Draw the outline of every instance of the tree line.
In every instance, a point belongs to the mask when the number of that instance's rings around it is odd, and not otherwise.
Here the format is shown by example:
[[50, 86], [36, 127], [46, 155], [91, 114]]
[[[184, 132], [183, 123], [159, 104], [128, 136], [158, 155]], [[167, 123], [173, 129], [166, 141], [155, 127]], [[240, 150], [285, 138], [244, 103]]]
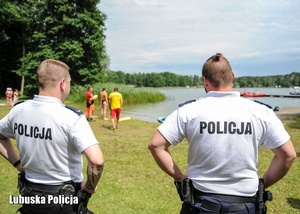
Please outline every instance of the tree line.
[[234, 83], [234, 87], [283, 87], [285, 88], [295, 86], [299, 86], [300, 84], [300, 73], [298, 72], [292, 72], [292, 73], [284, 75], [264, 76], [245, 76], [237, 78], [236, 79]]
[[[120, 71], [107, 71], [103, 80], [106, 82], [112, 82], [121, 84], [132, 85], [139, 87], [197, 87], [202, 87], [203, 85], [202, 76], [196, 75], [178, 75], [167, 71], [159, 73], [135, 73], [131, 74]], [[234, 78], [233, 87], [237, 88], [256, 87], [254, 88], [263, 87], [283, 87], [300, 86], [300, 73], [296, 72], [292, 72], [291, 74], [282, 75], [266, 76], [246, 76]]]

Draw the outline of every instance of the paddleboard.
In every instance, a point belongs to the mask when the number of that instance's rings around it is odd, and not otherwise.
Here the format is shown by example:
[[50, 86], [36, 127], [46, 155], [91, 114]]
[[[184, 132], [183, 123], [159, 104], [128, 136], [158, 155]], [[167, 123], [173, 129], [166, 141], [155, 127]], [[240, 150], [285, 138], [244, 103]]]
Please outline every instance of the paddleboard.
[[98, 95], [94, 95], [94, 96], [89, 99], [91, 100], [96, 100], [98, 97]]
[[157, 118], [158, 122], [163, 123], [165, 119], [165, 117], [159, 117]]
[[121, 121], [130, 120], [132, 118], [130, 117], [123, 117], [118, 120]]

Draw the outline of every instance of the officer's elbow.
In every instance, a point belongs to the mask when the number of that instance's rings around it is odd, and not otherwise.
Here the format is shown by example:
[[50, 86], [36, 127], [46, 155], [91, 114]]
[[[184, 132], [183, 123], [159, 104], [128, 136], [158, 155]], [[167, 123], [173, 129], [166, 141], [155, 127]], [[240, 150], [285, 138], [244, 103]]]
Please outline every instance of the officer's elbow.
[[103, 167], [104, 163], [104, 157], [101, 150], [100, 149], [98, 145], [94, 146], [92, 146], [88, 148], [84, 151], [84, 153], [88, 161], [88, 165], [95, 166], [97, 168], [99, 168]]
[[288, 166], [288, 167], [292, 167], [291, 166], [297, 157], [297, 155], [295, 151], [293, 153], [289, 154], [286, 158], [286, 162]]
[[151, 141], [148, 143], [148, 148], [150, 151], [154, 149], [154, 146]]
[[97, 168], [102, 168], [104, 164], [104, 160], [103, 155], [99, 156], [97, 157], [99, 158], [95, 158], [91, 161], [91, 165], [93, 165]]
[[156, 145], [158, 144], [156, 143], [152, 140], [148, 143], [148, 149], [149, 149], [151, 153], [153, 153], [160, 149], [160, 146]]
[[293, 163], [297, 157], [297, 154], [291, 141], [288, 141], [284, 146], [285, 152], [286, 150], [285, 155], [285, 160], [288, 167], [290, 167]]
[[297, 156], [296, 152], [292, 143], [290, 139], [289, 141], [286, 142], [286, 143], [279, 147], [271, 151], [273, 151], [275, 155], [275, 156], [280, 162], [285, 163], [285, 167], [289, 169], [293, 163]]

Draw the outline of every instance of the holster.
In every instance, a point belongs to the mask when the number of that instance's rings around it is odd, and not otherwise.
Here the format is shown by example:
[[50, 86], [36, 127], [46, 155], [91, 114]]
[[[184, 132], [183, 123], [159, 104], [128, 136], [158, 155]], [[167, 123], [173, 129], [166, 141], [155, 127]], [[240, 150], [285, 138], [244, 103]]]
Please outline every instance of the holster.
[[26, 181], [25, 174], [26, 173], [22, 172], [18, 174], [18, 185], [17, 187], [19, 190], [20, 195], [22, 195], [22, 192], [23, 190], [26, 186]]
[[91, 194], [81, 189], [77, 192], [77, 196], [79, 200], [78, 209], [76, 213], [77, 214], [93, 214], [93, 212], [89, 211], [87, 207], [88, 202], [90, 197], [91, 197]]
[[174, 183], [176, 187], [178, 193], [180, 197], [181, 201], [192, 204], [194, 204], [194, 200], [193, 193], [194, 188], [192, 182], [188, 177], [181, 182], [174, 181]]
[[259, 181], [258, 190], [256, 196], [255, 204], [256, 208], [256, 214], [266, 214], [267, 212], [266, 200], [267, 201], [272, 201], [273, 197], [271, 192], [267, 191], [265, 191], [264, 184], [264, 179], [260, 178]]

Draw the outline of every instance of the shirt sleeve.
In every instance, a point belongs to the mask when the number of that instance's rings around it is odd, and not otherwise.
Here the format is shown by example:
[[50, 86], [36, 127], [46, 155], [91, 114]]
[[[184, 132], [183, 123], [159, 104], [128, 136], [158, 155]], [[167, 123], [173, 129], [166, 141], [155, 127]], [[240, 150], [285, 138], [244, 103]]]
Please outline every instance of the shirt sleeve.
[[86, 149], [91, 146], [99, 143], [94, 134], [84, 115], [82, 116], [81, 116], [75, 124], [71, 132], [72, 140], [72, 141], [77, 148], [80, 153], [81, 153]]
[[176, 110], [168, 116], [162, 124], [158, 127], [158, 131], [165, 137], [168, 142], [174, 146], [181, 142], [182, 142], [185, 137], [184, 133], [185, 133], [184, 129], [185, 125], [180, 118], [178, 112], [179, 114], [178, 110]]
[[268, 124], [267, 129], [267, 133], [266, 138], [262, 145], [270, 149], [274, 149], [282, 145], [287, 142], [290, 138], [289, 134], [288, 133], [285, 129], [282, 123], [278, 117], [277, 117], [273, 111], [272, 110], [270, 117], [272, 118], [270, 123]]
[[13, 113], [12, 114], [12, 109], [11, 112], [5, 116], [5, 117], [0, 120], [0, 134], [4, 135], [6, 137], [15, 139], [15, 137], [13, 131], [11, 122], [11, 118]]

